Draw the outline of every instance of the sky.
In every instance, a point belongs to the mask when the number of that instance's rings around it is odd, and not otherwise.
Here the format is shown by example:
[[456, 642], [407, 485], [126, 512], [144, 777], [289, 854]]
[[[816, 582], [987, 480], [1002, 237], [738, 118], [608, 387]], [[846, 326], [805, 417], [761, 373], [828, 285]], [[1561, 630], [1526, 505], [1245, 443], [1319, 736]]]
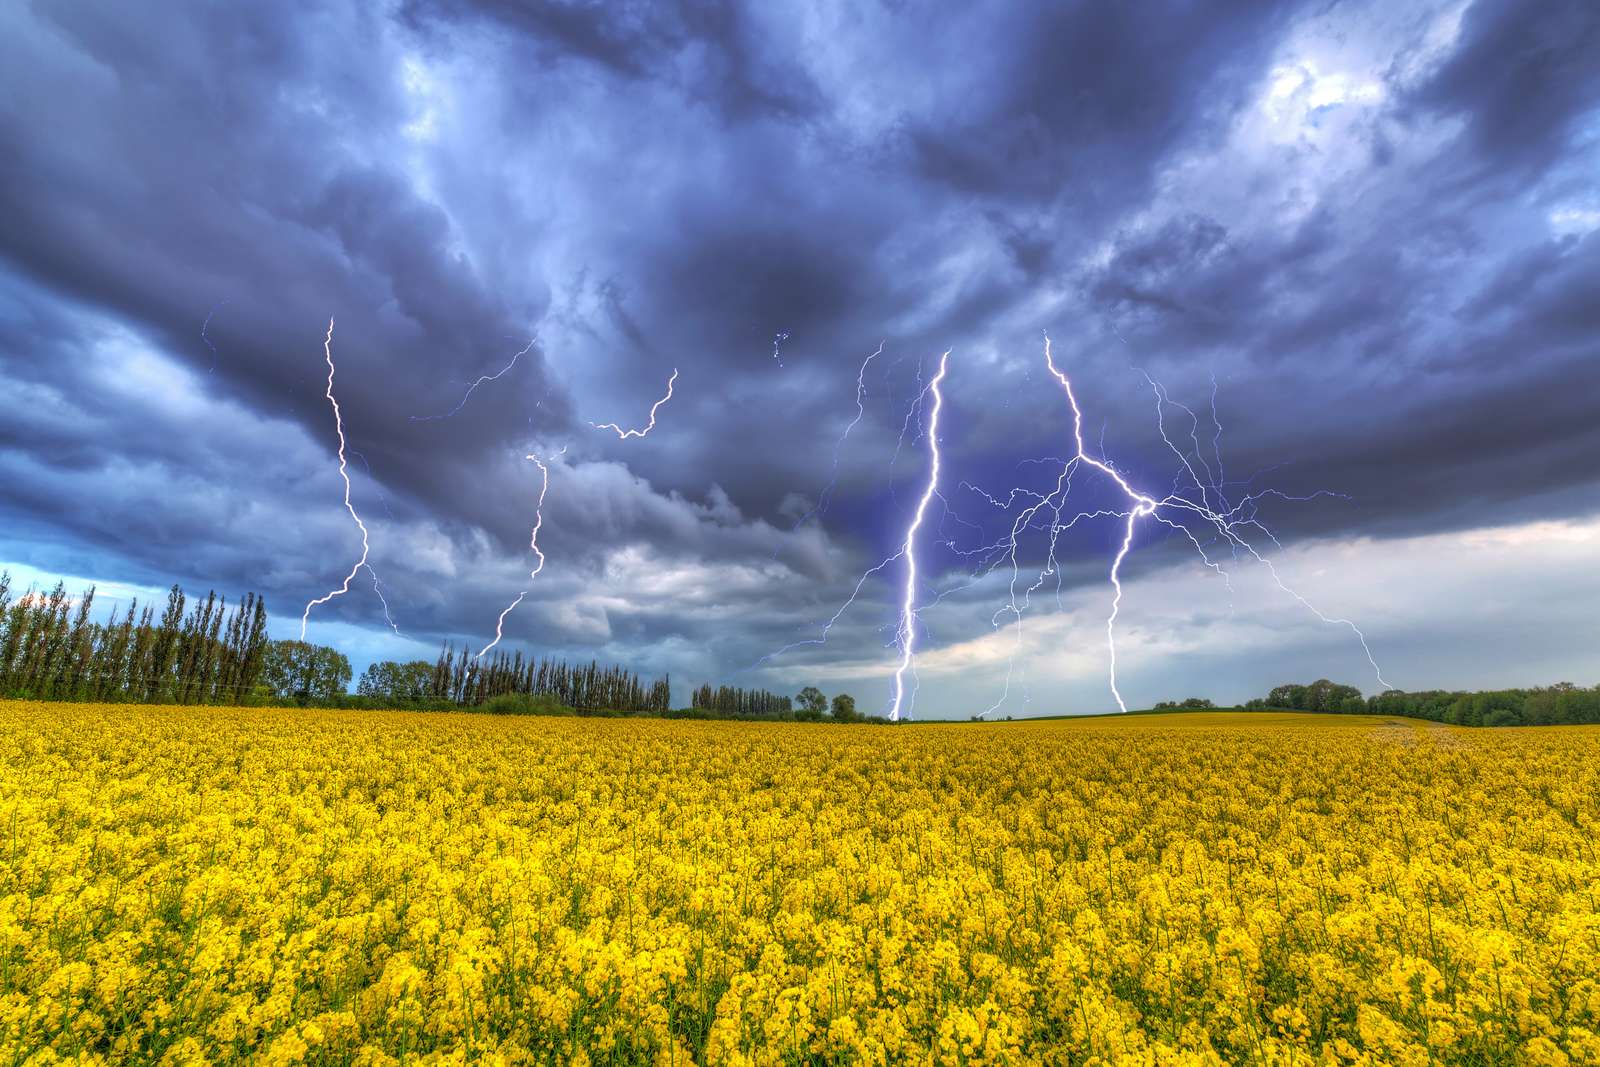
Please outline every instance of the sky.
[[[670, 673], [677, 703], [701, 683], [852, 693], [866, 712], [890, 708], [904, 643], [905, 540], [939, 448], [940, 478], [919, 529], [904, 714], [923, 718], [1114, 711], [1107, 624], [1125, 516], [1072, 517], [1131, 507], [1105, 472], [1079, 461], [1058, 522], [1016, 523], [1074, 456], [1072, 407], [1045, 362], [1045, 338], [1081, 409], [1086, 453], [1153, 498], [1175, 493], [1232, 517], [1260, 561], [1188, 510], [1134, 522], [1115, 623], [1117, 690], [1130, 708], [1195, 695], [1230, 703], [1323, 675], [1374, 691], [1600, 682], [1600, 361], [1600, 10], [1590, 0], [1123, 4], [408, 2], [124, 7], [51, 0], [0, 9], [0, 559], [20, 583], [96, 583], [106, 604], [166, 588], [266, 596], [275, 637], [297, 637], [306, 602], [339, 587], [362, 549], [344, 498], [326, 358], [331, 353], [354, 507], [369, 530], [371, 569], [310, 614], [307, 636], [365, 664], [487, 644], [508, 602], [503, 648]], [[593, 423], [641, 428], [677, 373], [649, 434], [624, 438]], [[937, 436], [931, 380], [946, 352]]]

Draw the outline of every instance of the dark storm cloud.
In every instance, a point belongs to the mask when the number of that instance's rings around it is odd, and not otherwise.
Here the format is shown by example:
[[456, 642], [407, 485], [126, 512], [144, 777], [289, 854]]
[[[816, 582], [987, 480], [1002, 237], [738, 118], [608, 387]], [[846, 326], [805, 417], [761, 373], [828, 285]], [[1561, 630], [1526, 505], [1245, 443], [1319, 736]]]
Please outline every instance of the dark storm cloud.
[[[0, 436], [6, 552], [43, 567], [266, 591], [280, 617], [336, 582], [360, 545], [340, 503], [321, 347], [329, 313], [357, 502], [373, 530], [374, 565], [419, 640], [476, 634], [526, 581], [534, 450], [552, 462], [540, 590], [519, 613], [515, 639], [715, 679], [818, 630], [868, 567], [892, 551], [924, 467], [920, 420], [905, 415], [939, 352], [954, 348], [944, 440], [951, 477], [994, 491], [1051, 473], [1018, 460], [1061, 453], [1070, 426], [1039, 352], [1044, 328], [1078, 381], [1089, 435], [1150, 486], [1170, 484], [1176, 459], [1155, 436], [1146, 370], [1205, 415], [1215, 373], [1230, 474], [1300, 494], [1330, 486], [1351, 498], [1268, 508], [1285, 537], [1407, 534], [1592, 511], [1598, 235], [1594, 230], [1595, 8], [1473, 3], [1452, 38], [1445, 9], [1350, 5], [1211, 4], [1030, 6], [503, 3], [486, 0], [415, 0], [392, 7], [325, 4], [295, 16], [232, 7], [143, 14], [42, 2], [0, 15], [12, 59], [0, 75], [0, 374], [8, 400]], [[950, 640], [989, 630], [993, 586], [964, 586], [956, 550], [992, 540], [1006, 525], [974, 492], [952, 488], [931, 549], [930, 590], [948, 592]], [[800, 664], [877, 656], [895, 593], [875, 584], [823, 645], [796, 650]], [[827, 515], [791, 529], [829, 482], [837, 437], [856, 415], [856, 370], [881, 341]], [[1083, 530], [1062, 582], [1100, 581], [1110, 530]], [[621, 441], [586, 424], [640, 425], [675, 366], [678, 390], [650, 439]], [[375, 599], [359, 585], [318, 617], [381, 626]], [[448, 420], [471, 381], [498, 371], [537, 333], [540, 343]], [[1130, 568], [1174, 558], [1160, 548]]]
[[1203, 328], [1205, 320], [1215, 316], [1216, 306], [1204, 298], [1216, 295], [1208, 292], [1198, 301], [1179, 292], [1226, 252], [1226, 230], [1213, 220], [1193, 215], [1169, 220], [1155, 234], [1134, 237], [1119, 245], [1107, 265], [1086, 281], [1090, 300], [1116, 313], [1146, 309], [1186, 319], [1189, 326]]
[[1600, 21], [1594, 5], [1583, 0], [1558, 0], [1533, 7], [1510, 0], [1480, 0], [1465, 11], [1460, 45], [1432, 78], [1416, 88], [1413, 99], [1423, 107], [1465, 118], [1471, 143], [1485, 169], [1519, 179], [1562, 158], [1581, 120], [1593, 115], [1600, 92], [1600, 66], [1594, 59], [1600, 48]]
[[610, 5], [575, 3], [504, 3], [488, 1], [474, 3], [459, 0], [442, 3], [407, 3], [401, 13], [409, 20], [420, 25], [447, 24], [471, 13], [495, 20], [529, 36], [540, 48], [542, 57], [551, 62], [572, 59], [593, 62], [613, 72], [630, 77], [643, 77], [656, 66], [661, 39], [675, 23], [656, 5]]
[[982, 28], [994, 45], [964, 58], [971, 61], [945, 73], [960, 92], [941, 96], [938, 108], [909, 118], [907, 131], [920, 171], [960, 190], [1012, 201], [1035, 202], [1067, 197], [1086, 213], [1113, 210], [1140, 191], [1150, 178], [1150, 162], [1201, 123], [1226, 121], [1275, 42], [1284, 6], [1253, 0], [1158, 7], [1115, 4], [1081, 4], [1017, 9]]
[[529, 45], [538, 63], [590, 63], [621, 79], [632, 81], [660, 80], [675, 84], [693, 99], [705, 100], [730, 120], [764, 116], [802, 118], [820, 105], [819, 94], [802, 67], [781, 52], [764, 46], [750, 8], [701, 0], [672, 3], [623, 3], [551, 0], [523, 4], [501, 0], [412, 0], [401, 7], [402, 18], [425, 31], [439, 31], [472, 18], [495, 24]]
[[[349, 389], [352, 406], [371, 425], [389, 426], [442, 401], [429, 366], [466, 373], [500, 362], [522, 346], [543, 307], [509, 300], [450, 249], [451, 231], [442, 209], [421, 200], [393, 169], [360, 160], [364, 127], [399, 122], [389, 71], [340, 69], [362, 26], [358, 17], [333, 26], [329, 40], [244, 13], [220, 14], [156, 31], [137, 18], [119, 28], [115, 17], [50, 6], [28, 22], [35, 63], [10, 96], [4, 136], [17, 150], [0, 176], [0, 196], [30, 209], [5, 213], [0, 240], [17, 267], [78, 301], [115, 311], [192, 367], [216, 366], [218, 380], [245, 390], [267, 411], [290, 406], [321, 430], [319, 329], [332, 311], [352, 309], [335, 341], [349, 379], [381, 374], [382, 389]], [[460, 422], [446, 432], [458, 456], [504, 439], [481, 422]], [[447, 470], [421, 471], [413, 486], [448, 487]], [[541, 409], [544, 418], [561, 418], [562, 399], [556, 395]], [[201, 341], [198, 326], [213, 311], [208, 334], [218, 356]], [[539, 381], [538, 356], [527, 360], [533, 382]], [[98, 77], [79, 68], [92, 61], [102, 64]], [[381, 435], [368, 447], [387, 452]], [[70, 376], [70, 361], [52, 370]]]
[[[1594, 380], [1599, 239], [1534, 237], [1527, 249], [1494, 265], [1477, 284], [1464, 280], [1487, 260], [1467, 225], [1435, 218], [1408, 194], [1370, 217], [1321, 211], [1274, 238], [1235, 242], [1213, 219], [1175, 218], [1154, 232], [1123, 237], [1105, 265], [1081, 280], [1087, 300], [1117, 322], [1156, 371], [1196, 359], [1213, 367], [1249, 367], [1229, 379], [1221, 398], [1229, 410], [1248, 412], [1252, 434], [1227, 439], [1230, 460], [1243, 470], [1259, 470], [1291, 457], [1297, 462], [1276, 479], [1302, 492], [1331, 486], [1352, 497], [1358, 509], [1331, 504], [1284, 511], [1285, 528], [1295, 533], [1415, 533], [1494, 520], [1514, 521], [1584, 504], [1600, 439], [1591, 401], [1576, 385]], [[1326, 362], [1320, 375], [1296, 371], [1311, 352]], [[1348, 238], [1370, 227], [1371, 241]]]

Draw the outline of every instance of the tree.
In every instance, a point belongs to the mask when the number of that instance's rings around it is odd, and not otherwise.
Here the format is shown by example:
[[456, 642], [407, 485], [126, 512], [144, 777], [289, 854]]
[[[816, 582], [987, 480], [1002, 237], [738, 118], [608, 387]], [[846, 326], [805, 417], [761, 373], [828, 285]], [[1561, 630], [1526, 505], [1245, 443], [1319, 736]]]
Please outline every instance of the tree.
[[832, 701], [831, 708], [832, 715], [835, 720], [842, 722], [849, 722], [858, 721], [860, 717], [857, 711], [854, 697], [842, 693], [835, 696]]
[[1334, 683], [1324, 678], [1316, 681], [1306, 688], [1304, 710], [1316, 712], [1347, 712], [1364, 710], [1360, 692], [1356, 687]]
[[146, 701], [170, 700], [173, 687], [172, 673], [178, 652], [177, 644], [185, 611], [186, 596], [175, 583], [169, 591], [167, 606], [153, 635], [149, 651], [149, 658], [141, 667], [141, 674], [146, 682]]
[[821, 691], [813, 686], [807, 686], [798, 693], [795, 702], [800, 710], [814, 716], [820, 717], [827, 709], [827, 699]]
[[1293, 710], [1306, 710], [1306, 686], [1292, 683], [1278, 686], [1271, 690], [1266, 698], [1267, 705], [1273, 708]]
[[267, 648], [261, 679], [276, 696], [304, 701], [326, 701], [344, 693], [352, 677], [352, 671], [348, 658], [334, 649], [294, 640], [273, 641]]
[[417, 660], [408, 662], [384, 661], [374, 662], [365, 669], [357, 686], [357, 694], [397, 703], [415, 703], [429, 696], [434, 666], [426, 661]]
[[185, 613], [185, 595], [174, 585], [158, 624], [149, 606], [139, 612], [137, 601], [131, 602], [119, 622], [114, 611], [104, 623], [90, 621], [96, 593], [92, 586], [75, 599], [68, 596], [61, 582], [48, 595], [31, 590], [12, 601], [10, 575], [0, 573], [0, 694], [62, 699], [175, 701], [181, 703], [223, 703], [235, 701], [253, 684], [265, 641], [266, 614], [263, 603], [251, 593], [228, 616], [224, 600], [212, 594]]
[[[711, 713], [717, 717], [748, 718], [800, 718], [793, 714], [791, 698], [756, 689], [747, 690], [724, 686], [714, 690], [708, 683], [693, 691], [691, 698], [691, 707]], [[669, 693], [663, 679], [656, 707], [664, 710]]]

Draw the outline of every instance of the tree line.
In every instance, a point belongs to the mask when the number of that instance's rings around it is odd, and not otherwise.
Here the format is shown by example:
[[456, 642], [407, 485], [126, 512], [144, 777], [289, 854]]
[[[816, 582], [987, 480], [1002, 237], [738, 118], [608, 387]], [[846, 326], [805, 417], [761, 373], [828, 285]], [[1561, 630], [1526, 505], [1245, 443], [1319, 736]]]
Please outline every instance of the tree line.
[[347, 694], [353, 671], [347, 657], [335, 649], [297, 640], [268, 640], [265, 600], [250, 592], [231, 608], [214, 591], [192, 601], [178, 585], [171, 587], [163, 611], [135, 600], [103, 623], [91, 619], [97, 593], [93, 586], [73, 598], [62, 581], [46, 594], [31, 589], [14, 598], [10, 572], [0, 572], [0, 696], [28, 699], [191, 704], [298, 704], [433, 707], [474, 706], [504, 694], [532, 695], [575, 710], [601, 709], [638, 713], [662, 712], [670, 708], [670, 680], [664, 677], [647, 684], [623, 668], [569, 664], [502, 653], [486, 661], [445, 647], [437, 662], [376, 662], [364, 671], [354, 701]]
[[[429, 695], [463, 705], [477, 705], [507, 693], [546, 699], [575, 710], [603, 709], [639, 713], [663, 712], [670, 709], [670, 677], [664, 676], [645, 685], [637, 674], [617, 666], [601, 666], [595, 660], [586, 665], [573, 665], [553, 659], [525, 659], [522, 653], [498, 653], [486, 662], [463, 648], [455, 654], [447, 643], [431, 672]], [[392, 678], [406, 676], [406, 665], [391, 664], [380, 674]]]
[[723, 685], [715, 690], [708, 683], [692, 691], [691, 708], [713, 713], [720, 717], [755, 718], [793, 718], [793, 703], [790, 697], [776, 694], [765, 690], [737, 688]]
[[1288, 684], [1275, 687], [1264, 699], [1247, 701], [1246, 709], [1281, 709], [1343, 714], [1365, 714], [1404, 716], [1464, 726], [1501, 726], [1600, 723], [1600, 686], [1586, 688], [1562, 681], [1551, 686], [1470, 692], [1434, 690], [1413, 692], [1390, 690], [1364, 698], [1356, 687], [1320, 679], [1308, 685]]
[[10, 573], [0, 573], [0, 694], [19, 698], [205, 704], [237, 704], [256, 688], [267, 658], [265, 602], [248, 593], [231, 609], [213, 591], [190, 605], [185, 593], [174, 584], [158, 617], [153, 604], [141, 607], [136, 599], [102, 624], [89, 619], [97, 593], [94, 586], [72, 599], [60, 581], [48, 594], [29, 590], [13, 600]]
[[[32, 589], [14, 598], [10, 572], [0, 573], [0, 696], [33, 699], [192, 704], [275, 704], [443, 710], [462, 706], [522, 714], [597, 713], [816, 721], [829, 717], [829, 702], [817, 688], [807, 686], [794, 698], [761, 689], [702, 686], [692, 692], [690, 709], [672, 709], [670, 677], [646, 681], [626, 668], [531, 657], [502, 651], [487, 660], [445, 644], [436, 661], [378, 661], [365, 668], [352, 696], [350, 659], [334, 648], [296, 640], [268, 640], [265, 600], [249, 592], [231, 607], [213, 591], [192, 601], [178, 585], [171, 586], [163, 610], [134, 601], [104, 622], [93, 622], [94, 586], [72, 598], [61, 581], [47, 594]], [[830, 702], [833, 721], [882, 721], [859, 714], [849, 694], [839, 694]]]
[[815, 686], [804, 687], [794, 698], [759, 689], [743, 689], [725, 686], [714, 689], [709, 685], [703, 685], [691, 693], [691, 708], [671, 713], [675, 717], [781, 720], [803, 722], [819, 722], [824, 721], [886, 723], [887, 719], [881, 716], [867, 716], [858, 711], [853, 697], [844, 693], [837, 694], [831, 701]]

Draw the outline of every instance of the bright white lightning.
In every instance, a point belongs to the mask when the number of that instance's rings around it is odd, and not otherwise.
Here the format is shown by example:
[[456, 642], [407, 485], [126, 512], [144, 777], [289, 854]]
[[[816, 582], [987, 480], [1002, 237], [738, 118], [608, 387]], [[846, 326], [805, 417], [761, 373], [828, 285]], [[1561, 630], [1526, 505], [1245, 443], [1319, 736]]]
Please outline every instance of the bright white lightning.
[[536, 336], [521, 350], [514, 354], [510, 362], [498, 372], [492, 375], [483, 375], [469, 385], [456, 407], [447, 413], [424, 416], [409, 416], [410, 421], [436, 421], [450, 418], [461, 411], [477, 388], [486, 383], [498, 380], [513, 369], [522, 355], [526, 354], [537, 342]]
[[933, 404], [927, 433], [930, 457], [929, 478], [907, 530], [902, 549], [906, 559], [906, 574], [898, 639], [901, 651], [901, 661], [895, 673], [894, 694], [889, 717], [891, 721], [899, 721], [905, 693], [904, 676], [913, 662], [915, 639], [915, 598], [917, 578], [915, 547], [916, 536], [923, 522], [927, 508], [937, 491], [941, 462], [938, 439], [938, 426], [942, 405], [941, 383], [946, 374], [949, 351], [941, 356], [938, 370], [930, 382]]
[[[1207, 565], [1219, 570], [1186, 527], [1159, 514], [1162, 508], [1193, 513], [1214, 527], [1232, 549], [1241, 550], [1265, 566], [1277, 586], [1325, 623], [1347, 626], [1356, 636], [1381, 686], [1389, 688], [1361, 630], [1350, 620], [1326, 615], [1282, 581], [1272, 561], [1259, 553], [1239, 531], [1240, 526], [1262, 527], [1252, 516], [1237, 517], [1243, 505], [1219, 513], [1205, 500], [1205, 486], [1184, 458], [1184, 464], [1200, 489], [1202, 501], [1198, 503], [1174, 493], [1158, 500], [1134, 488], [1110, 465], [1087, 454], [1082, 434], [1082, 415], [1069, 378], [1054, 364], [1048, 335], [1044, 338], [1047, 368], [1063, 388], [1073, 413], [1073, 438], [1077, 450], [1068, 465], [1082, 463], [1106, 474], [1128, 498], [1133, 507], [1127, 514], [1123, 537], [1108, 577], [1115, 590], [1106, 626], [1110, 668], [1109, 675], [1110, 689], [1121, 711], [1128, 710], [1117, 686], [1115, 629], [1123, 594], [1119, 571], [1130, 551], [1138, 519], [1148, 516], [1184, 532]], [[1164, 427], [1159, 427], [1164, 441], [1183, 459], [1183, 453], [1168, 439]], [[1165, 393], [1157, 387], [1158, 400]]]
[[667, 390], [664, 396], [655, 403], [650, 409], [648, 425], [641, 429], [625, 429], [614, 423], [589, 423], [595, 429], [610, 429], [617, 433], [620, 439], [625, 440], [631, 437], [644, 437], [655, 427], [657, 410], [673, 397], [673, 387], [679, 371], [675, 368], [672, 373], [667, 384]]
[[342, 415], [333, 391], [335, 368], [331, 355], [331, 338], [334, 327], [334, 320], [331, 316], [325, 341], [325, 357], [329, 371], [325, 395], [332, 407], [335, 417], [335, 426], [339, 443], [338, 448], [339, 472], [344, 484], [344, 505], [361, 532], [362, 550], [360, 558], [352, 568], [340, 587], [307, 603], [303, 613], [300, 640], [304, 642], [311, 609], [347, 592], [354, 577], [367, 564], [370, 548], [368, 530], [351, 503], [352, 486], [347, 467], [346, 450], [346, 440], [342, 425]]
[[780, 352], [781, 344], [790, 338], [789, 332], [780, 332], [774, 335], [773, 350], [773, 358], [781, 368], [782, 362]]
[[[536, 513], [530, 539], [530, 548], [537, 558], [536, 564], [530, 574], [530, 584], [540, 574], [545, 564], [545, 556], [537, 543], [542, 524], [542, 508], [548, 488], [549, 470], [545, 463], [534, 453], [524, 457], [538, 466], [541, 476], [541, 483], [536, 505]], [[498, 615], [495, 638], [476, 655], [480, 659], [502, 640], [504, 620], [528, 595], [529, 590], [525, 589]], [[563, 448], [557, 455], [564, 454], [567, 449]]]

